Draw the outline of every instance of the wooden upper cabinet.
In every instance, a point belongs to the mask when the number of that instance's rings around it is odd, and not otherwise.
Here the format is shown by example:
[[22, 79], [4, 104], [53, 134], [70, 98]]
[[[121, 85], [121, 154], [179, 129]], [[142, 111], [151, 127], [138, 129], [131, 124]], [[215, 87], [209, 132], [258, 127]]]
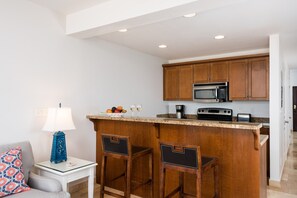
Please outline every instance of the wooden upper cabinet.
[[207, 63], [198, 64], [194, 65], [194, 83], [199, 83], [218, 82], [227, 82], [228, 80], [228, 62], [226, 61], [219, 61], [221, 62]]
[[217, 62], [211, 63], [210, 68], [210, 82], [227, 82], [228, 80], [228, 62], [226, 61], [220, 61], [222, 62]]
[[193, 67], [191, 66], [179, 66], [175, 67], [164, 67], [164, 94], [163, 96], [164, 100], [192, 100], [192, 96], [193, 76]]
[[269, 98], [269, 68], [268, 57], [263, 57], [265, 58], [257, 58], [249, 59], [249, 63], [250, 69], [249, 74], [249, 83], [250, 81], [249, 88], [249, 96], [250, 100], [268, 100]]
[[231, 61], [229, 63], [229, 96], [230, 100], [269, 100], [269, 68], [268, 57], [261, 57], [259, 58], [254, 58], [246, 59]]
[[164, 100], [176, 100], [178, 99], [179, 85], [178, 86], [179, 80], [179, 68], [177, 67], [167, 67], [163, 69], [164, 73], [164, 79], [163, 77], [164, 83], [164, 87], [163, 85], [164, 92], [163, 90], [164, 95], [163, 96]]
[[229, 99], [232, 100], [248, 100], [248, 62], [245, 58], [244, 60], [240, 60], [232, 61], [229, 62]]
[[174, 65], [168, 64], [163, 64], [163, 71], [164, 79], [163, 86], [164, 90], [163, 95], [163, 100], [192, 100], [192, 93], [193, 83], [229, 82], [229, 99], [234, 101], [255, 100], [269, 100], [269, 56], [261, 54], [259, 55], [253, 55], [241, 57], [236, 57], [211, 60], [208, 62], [204, 61], [206, 60], [194, 62], [175, 64]]
[[193, 77], [194, 79], [194, 83], [205, 83], [209, 82], [210, 65], [212, 64], [209, 63], [205, 63], [207, 64], [195, 64], [194, 67], [194, 73]]
[[184, 100], [192, 100], [192, 96], [193, 78], [193, 67], [191, 66], [182, 66], [184, 67], [180, 67], [179, 74], [179, 99]]

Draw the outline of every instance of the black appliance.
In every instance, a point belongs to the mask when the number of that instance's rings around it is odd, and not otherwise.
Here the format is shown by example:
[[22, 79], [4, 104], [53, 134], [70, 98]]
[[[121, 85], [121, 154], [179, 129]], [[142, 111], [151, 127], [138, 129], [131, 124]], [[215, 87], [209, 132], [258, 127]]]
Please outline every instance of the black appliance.
[[232, 109], [218, 108], [200, 108], [197, 110], [197, 114], [198, 120], [208, 120], [225, 121], [232, 121], [233, 112]]
[[228, 102], [229, 100], [229, 83], [227, 82], [223, 82], [221, 83], [214, 83], [198, 84], [194, 84], [193, 87], [193, 101], [202, 102]]
[[184, 114], [185, 110], [185, 106], [183, 105], [176, 105], [176, 116], [178, 119], [185, 118], [185, 112]]

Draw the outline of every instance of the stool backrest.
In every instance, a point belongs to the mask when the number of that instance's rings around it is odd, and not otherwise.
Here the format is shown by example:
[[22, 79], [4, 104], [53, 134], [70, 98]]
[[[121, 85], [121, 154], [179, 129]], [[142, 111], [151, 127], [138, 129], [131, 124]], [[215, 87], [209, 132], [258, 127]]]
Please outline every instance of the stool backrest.
[[112, 154], [128, 156], [131, 154], [131, 146], [130, 141], [128, 136], [122, 136], [110, 134], [101, 134], [102, 142], [102, 149], [104, 153], [108, 153]]
[[193, 146], [179, 145], [175, 145], [168, 143], [160, 143], [161, 157], [161, 162], [167, 165], [169, 165], [182, 168], [183, 169], [197, 169], [201, 170], [201, 157], [200, 146]]

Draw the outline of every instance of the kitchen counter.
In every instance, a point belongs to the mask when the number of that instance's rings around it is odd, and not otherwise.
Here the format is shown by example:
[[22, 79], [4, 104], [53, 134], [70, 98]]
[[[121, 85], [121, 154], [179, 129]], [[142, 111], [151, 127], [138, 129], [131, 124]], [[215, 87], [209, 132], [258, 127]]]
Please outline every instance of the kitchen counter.
[[265, 144], [269, 137], [268, 135], [260, 135], [260, 145], [263, 146]]
[[256, 130], [261, 128], [263, 124], [259, 123], [246, 123], [242, 122], [224, 121], [209, 121], [193, 119], [185, 119], [167, 118], [145, 117], [130, 117], [126, 116], [122, 117], [112, 117], [101, 115], [88, 115], [87, 117], [88, 119], [115, 120], [120, 121], [137, 122], [152, 123], [161, 124], [182, 125], [193, 126], [214, 127], [226, 128], [237, 129], [241, 129]]
[[[238, 193], [244, 198], [255, 198], [266, 197], [267, 178], [266, 173], [266, 163], [261, 163], [266, 160], [266, 149], [267, 135], [260, 135], [260, 130], [263, 124], [255, 123], [223, 122], [219, 121], [203, 121], [195, 119], [153, 118], [155, 117], [110, 117], [102, 115], [88, 115], [87, 118], [93, 122], [96, 133], [96, 161], [98, 165], [96, 173], [96, 177], [98, 184], [100, 182], [102, 151], [101, 134], [104, 133], [128, 136], [132, 145], [137, 146], [149, 147], [153, 149], [154, 157], [153, 161], [154, 177], [154, 197], [158, 197], [159, 193], [160, 148], [159, 142], [167, 142], [180, 145], [199, 145], [203, 156], [217, 157], [219, 164], [219, 174], [221, 197], [238, 197]], [[202, 198], [213, 197], [213, 171], [208, 171], [203, 175], [202, 190]], [[146, 180], [148, 175], [147, 158], [137, 160], [133, 165], [134, 169], [132, 174], [141, 180]], [[120, 175], [125, 168], [124, 164], [111, 160], [109, 163], [107, 173], [107, 179], [111, 179]], [[178, 175], [174, 172], [169, 172], [170, 178], [167, 180], [165, 189], [170, 190], [178, 185]], [[194, 177], [186, 176], [184, 182], [187, 192], [194, 194], [195, 192]], [[123, 185], [116, 182], [110, 182], [109, 187], [119, 189], [123, 189]], [[145, 192], [139, 191], [134, 193], [142, 197], [146, 195]]]

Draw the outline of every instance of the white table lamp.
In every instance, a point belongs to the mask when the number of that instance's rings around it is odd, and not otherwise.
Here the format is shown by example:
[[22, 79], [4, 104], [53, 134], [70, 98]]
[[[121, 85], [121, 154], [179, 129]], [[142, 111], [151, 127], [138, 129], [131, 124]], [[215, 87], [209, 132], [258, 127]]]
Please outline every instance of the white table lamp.
[[55, 132], [53, 135], [53, 139], [50, 162], [55, 163], [59, 163], [65, 161], [67, 161], [67, 155], [66, 144], [65, 135], [63, 131], [76, 129], [75, 128], [72, 118], [71, 109], [69, 108], [61, 107], [61, 103], [59, 108], [49, 108], [48, 111], [47, 119], [42, 130], [44, 131]]

